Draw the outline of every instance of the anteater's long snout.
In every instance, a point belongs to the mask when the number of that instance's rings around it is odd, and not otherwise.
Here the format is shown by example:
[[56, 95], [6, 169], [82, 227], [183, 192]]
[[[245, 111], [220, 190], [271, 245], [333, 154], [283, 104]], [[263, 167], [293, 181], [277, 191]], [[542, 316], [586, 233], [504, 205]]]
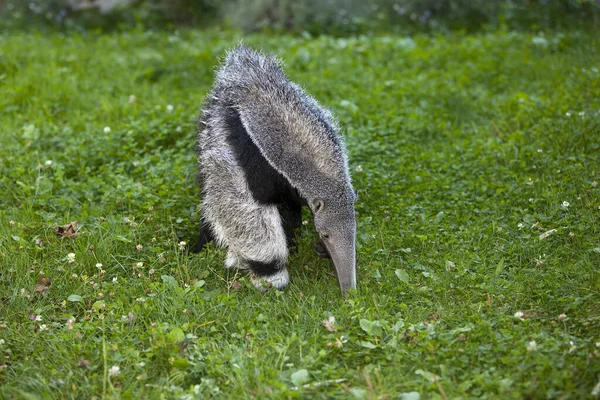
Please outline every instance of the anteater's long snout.
[[330, 241], [326, 245], [328, 251], [334, 264], [342, 293], [344, 296], [349, 289], [356, 289], [357, 285], [356, 278], [356, 258], [355, 233], [351, 235], [345, 235]]

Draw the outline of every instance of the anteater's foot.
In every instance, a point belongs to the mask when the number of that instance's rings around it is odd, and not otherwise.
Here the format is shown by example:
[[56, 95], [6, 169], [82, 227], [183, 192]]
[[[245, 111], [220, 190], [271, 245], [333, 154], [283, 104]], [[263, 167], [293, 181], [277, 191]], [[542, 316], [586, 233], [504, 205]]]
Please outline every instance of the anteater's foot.
[[272, 287], [278, 289], [282, 289], [289, 284], [289, 276], [288, 272], [286, 268], [285, 268], [271, 275], [267, 276], [259, 276], [252, 272], [250, 275], [251, 281], [256, 288], [262, 291], [266, 291], [267, 289]]

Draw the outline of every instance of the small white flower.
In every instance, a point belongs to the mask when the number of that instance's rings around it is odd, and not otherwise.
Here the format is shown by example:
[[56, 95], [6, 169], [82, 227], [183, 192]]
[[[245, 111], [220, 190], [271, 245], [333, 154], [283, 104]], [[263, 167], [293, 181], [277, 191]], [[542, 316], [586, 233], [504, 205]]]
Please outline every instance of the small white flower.
[[539, 148], [537, 150], [538, 153], [542, 153], [543, 151], [543, 149]]
[[340, 336], [339, 338], [336, 338], [335, 346], [338, 348], [342, 348], [343, 346], [343, 344], [347, 343], [348, 339], [344, 336]]
[[5, 344], [5, 340], [4, 339], [0, 339], [0, 346], [4, 345]]
[[101, 269], [103, 265], [102, 263], [96, 263], [96, 268]]
[[363, 167], [360, 165], [356, 167], [355, 170], [357, 172], [363, 172]]
[[16, 225], [15, 221], [11, 220], [10, 222], [9, 220], [9, 224], [11, 227]]
[[132, 94], [132, 95], [129, 96], [129, 103], [134, 103], [136, 100], [136, 96]]
[[571, 112], [566, 112], [566, 114], [565, 114], [567, 117], [571, 117], [572, 113], [571, 115]]
[[517, 311], [516, 313], [515, 311], [514, 317], [519, 319], [523, 319], [524, 313], [521, 311]]
[[75, 261], [75, 253], [68, 253], [67, 257], [67, 261], [70, 263], [74, 263]]
[[178, 247], [179, 245], [179, 250], [182, 251], [186, 248], [184, 247], [188, 244], [184, 241], [180, 241], [182, 242], [179, 242]]
[[534, 203], [535, 199], [534, 201], [534, 198], [529, 198], [529, 200], [528, 198], [529, 202]]
[[154, 275], [155, 271], [154, 269], [150, 269], [149, 271], [149, 275]]
[[111, 128], [107, 126], [105, 128], [104, 126], [103, 132], [107, 134], [111, 132]]
[[52, 165], [52, 160], [46, 160], [44, 164], [48, 167]]
[[521, 230], [524, 226], [524, 224], [522, 223], [518, 223], [518, 225], [517, 225], [519, 230]]
[[302, 225], [306, 226], [307, 224], [308, 226], [309, 221], [305, 220], [303, 220], [302, 223]]
[[567, 201], [563, 201], [561, 205], [561, 206], [563, 209], [567, 209], [570, 205], [571, 204]]
[[172, 112], [174, 109], [173, 105], [170, 105], [170, 104], [166, 106], [166, 110], [169, 112]]
[[527, 351], [533, 351], [537, 350], [537, 344], [535, 340], [533, 340], [529, 342], [527, 347]]
[[39, 328], [41, 332], [42, 331], [47, 330], [47, 325], [45, 324], [41, 324]]
[[580, 115], [578, 116], [584, 117], [585, 115], [585, 113], [586, 112], [582, 111], [578, 113]]
[[110, 377], [117, 377], [120, 373], [120, 367], [118, 366], [113, 365], [109, 370], [108, 372], [109, 372]]
[[137, 252], [138, 251], [142, 251], [143, 250], [143, 246], [140, 244], [139, 243], [136, 247]]
[[597, 181], [593, 181], [591, 184], [592, 187], [596, 187], [598, 186], [598, 182]]
[[117, 284], [118, 282], [118, 278], [116, 275], [114, 278], [113, 276], [112, 282], [113, 284]]
[[600, 348], [600, 342], [596, 342], [595, 345], [596, 347]]
[[561, 313], [558, 317], [559, 320], [562, 321], [566, 320], [567, 316], [565, 313]]
[[139, 262], [134, 265], [138, 268], [142, 268], [143, 266], [143, 262]]

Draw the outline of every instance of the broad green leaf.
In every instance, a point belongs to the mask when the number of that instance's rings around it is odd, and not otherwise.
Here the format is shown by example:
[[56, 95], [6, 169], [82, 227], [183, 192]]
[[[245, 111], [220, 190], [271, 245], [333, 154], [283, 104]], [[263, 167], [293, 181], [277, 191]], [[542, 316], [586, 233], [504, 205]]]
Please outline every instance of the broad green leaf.
[[174, 277], [167, 275], [162, 275], [161, 278], [168, 288], [174, 288], [178, 287], [178, 283], [176, 279]]
[[431, 382], [436, 382], [440, 380], [440, 377], [437, 375], [425, 370], [424, 370], [419, 369], [415, 371], [415, 373], [422, 376], [427, 380]]
[[417, 392], [413, 392], [415, 391], [411, 392], [399, 393], [398, 398], [402, 400], [420, 400], [420, 394]]
[[305, 369], [301, 369], [291, 374], [291, 380], [294, 385], [299, 386], [300, 386], [309, 381], [310, 377], [308, 371]]
[[497, 265], [495, 270], [495, 274], [497, 275], [499, 274], [503, 271], [504, 267], [504, 258], [502, 258]]
[[360, 341], [359, 344], [363, 347], [371, 349], [374, 349], [378, 347], [374, 344], [370, 342], [366, 341]]
[[172, 341], [177, 342], [181, 342], [185, 339], [185, 335], [182, 329], [178, 327], [174, 327], [169, 334], [169, 337]]
[[381, 336], [383, 332], [383, 327], [380, 321], [377, 320], [373, 321], [365, 319], [361, 319], [359, 322], [361, 328], [368, 334], [372, 336]]
[[368, 392], [366, 389], [360, 388], [352, 388], [351, 387], [350, 392], [355, 399], [360, 400], [367, 399], [368, 397]]
[[396, 269], [395, 271], [395, 275], [397, 276], [399, 280], [407, 284], [409, 283], [409, 276], [404, 270], [400, 269]]
[[71, 302], [81, 302], [83, 301], [83, 297], [79, 295], [73, 294], [68, 296], [67, 300]]

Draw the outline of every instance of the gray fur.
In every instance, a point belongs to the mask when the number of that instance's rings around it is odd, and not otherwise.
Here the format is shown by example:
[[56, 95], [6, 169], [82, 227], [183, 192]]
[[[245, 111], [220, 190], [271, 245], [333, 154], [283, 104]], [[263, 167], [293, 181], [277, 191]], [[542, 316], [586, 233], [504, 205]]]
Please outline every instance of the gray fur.
[[[296, 84], [288, 80], [277, 59], [260, 54], [246, 47], [239, 46], [228, 53], [216, 76], [216, 80], [202, 112], [198, 142], [203, 197], [202, 218], [211, 230], [218, 244], [229, 248], [226, 267], [246, 267], [249, 260], [278, 264], [279, 270], [271, 276], [262, 277], [275, 287], [283, 287], [289, 282], [286, 267], [289, 252], [277, 206], [258, 203], [253, 197], [234, 151], [228, 141], [227, 114], [233, 109], [237, 112], [245, 130], [268, 163], [285, 178], [306, 202], [314, 213], [315, 225], [334, 261], [343, 293], [356, 286], [355, 267], [355, 225], [354, 209], [355, 195], [351, 183], [345, 148], [332, 114]], [[314, 209], [320, 200], [325, 205], [319, 210]]]

